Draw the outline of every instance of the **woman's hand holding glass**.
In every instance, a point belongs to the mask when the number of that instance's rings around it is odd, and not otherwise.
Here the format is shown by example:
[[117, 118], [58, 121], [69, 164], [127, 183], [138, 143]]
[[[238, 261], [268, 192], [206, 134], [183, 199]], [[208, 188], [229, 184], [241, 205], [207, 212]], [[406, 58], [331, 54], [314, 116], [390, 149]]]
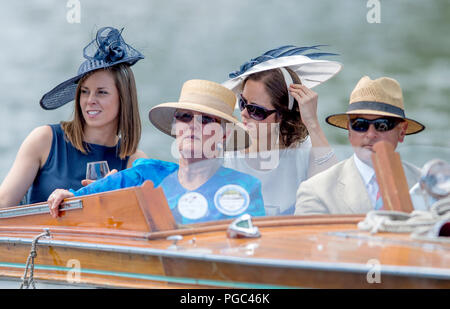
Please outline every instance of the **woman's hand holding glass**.
[[86, 179], [91, 180], [96, 180], [104, 177], [110, 172], [109, 167], [107, 161], [97, 161], [95, 162], [89, 162], [87, 163], [86, 174]]
[[96, 162], [90, 162], [87, 164], [86, 173], [86, 179], [82, 180], [81, 183], [84, 187], [94, 182], [99, 179], [106, 177], [113, 174], [117, 172], [116, 168], [110, 171], [109, 168], [107, 161], [98, 161]]
[[[96, 162], [88, 162], [86, 170], [86, 179], [82, 180], [81, 182], [83, 186], [89, 185], [97, 180], [108, 176], [113, 174], [117, 172], [116, 168], [110, 171], [107, 161], [98, 161]], [[57, 218], [59, 213], [59, 208], [64, 199], [69, 198], [74, 196], [74, 194], [67, 190], [61, 189], [55, 189], [49, 197], [47, 201], [51, 216], [54, 218]]]

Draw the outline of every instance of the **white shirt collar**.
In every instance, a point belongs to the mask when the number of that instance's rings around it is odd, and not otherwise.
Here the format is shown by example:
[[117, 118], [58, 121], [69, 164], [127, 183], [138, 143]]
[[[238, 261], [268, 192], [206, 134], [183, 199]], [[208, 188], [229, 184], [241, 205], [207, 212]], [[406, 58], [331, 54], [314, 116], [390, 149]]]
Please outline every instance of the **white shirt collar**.
[[365, 163], [358, 158], [356, 154], [353, 155], [355, 164], [363, 179], [366, 186], [372, 179], [375, 173], [374, 169], [370, 166]]

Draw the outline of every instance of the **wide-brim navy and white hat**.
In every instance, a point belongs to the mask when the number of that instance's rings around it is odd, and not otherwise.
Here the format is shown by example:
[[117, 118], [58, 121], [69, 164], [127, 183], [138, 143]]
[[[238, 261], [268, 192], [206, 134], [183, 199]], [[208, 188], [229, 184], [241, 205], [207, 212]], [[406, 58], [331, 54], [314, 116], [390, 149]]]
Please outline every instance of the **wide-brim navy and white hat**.
[[96, 38], [87, 45], [83, 50], [83, 55], [86, 59], [79, 68], [76, 76], [71, 78], [60, 84], [47, 93], [41, 98], [40, 103], [41, 107], [47, 110], [55, 109], [75, 99], [75, 96], [78, 82], [82, 77], [88, 73], [103, 68], [107, 68], [122, 63], [126, 63], [131, 66], [144, 57], [141, 53], [126, 43], [121, 35], [122, 30], [120, 31], [112, 27], [103, 27], [97, 31]]
[[[315, 87], [329, 79], [338, 73], [342, 68], [342, 64], [338, 62], [329, 60], [317, 59], [323, 56], [336, 56], [336, 53], [318, 52], [318, 48], [325, 45], [319, 45], [304, 47], [298, 47], [291, 45], [287, 45], [270, 50], [259, 56], [241, 65], [240, 69], [229, 74], [230, 79], [221, 84], [232, 90], [235, 94], [239, 94], [243, 91], [242, 86], [244, 81], [249, 75], [260, 72], [280, 68], [289, 68], [297, 74], [303, 84], [309, 88]], [[304, 53], [312, 50], [312, 52]]]

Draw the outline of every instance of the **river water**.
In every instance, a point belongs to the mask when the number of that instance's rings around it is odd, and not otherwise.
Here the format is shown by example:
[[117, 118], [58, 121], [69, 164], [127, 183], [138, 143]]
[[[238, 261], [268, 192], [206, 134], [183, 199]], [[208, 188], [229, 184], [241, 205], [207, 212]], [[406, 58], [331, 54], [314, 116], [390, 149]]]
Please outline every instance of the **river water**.
[[[71, 11], [66, 0], [47, 0], [31, 1], [0, 1], [1, 54], [0, 61], [0, 88], [2, 93], [0, 131], [0, 180], [5, 177], [23, 140], [36, 126], [71, 119], [73, 103], [53, 111], [43, 111], [38, 104], [41, 96], [59, 83], [73, 76], [83, 60], [81, 50], [92, 39], [99, 28], [108, 25], [124, 29], [123, 35], [126, 41], [143, 53], [147, 58], [133, 67], [136, 76], [143, 128], [141, 147], [150, 157], [172, 161], [170, 153], [171, 138], [161, 133], [149, 123], [147, 115], [150, 108], [159, 103], [177, 101], [183, 81], [195, 78], [224, 82], [231, 71], [237, 70], [242, 63], [272, 48], [287, 44], [302, 46], [317, 44], [329, 44], [324, 50], [340, 54], [331, 58], [344, 64], [343, 70], [328, 82], [315, 88], [319, 95], [319, 116], [330, 142], [339, 149], [348, 144], [346, 132], [327, 125], [324, 120], [327, 115], [344, 111], [347, 107], [349, 94], [363, 74], [375, 78], [387, 75], [398, 80], [403, 88], [407, 117], [415, 119], [426, 125], [427, 129], [420, 134], [408, 136], [401, 148], [401, 154], [419, 165], [434, 157], [450, 160], [450, 137], [450, 99], [450, 1], [444, 0], [429, 1], [413, 0], [383, 1], [345, 0], [341, 1], [259, 0], [187, 0], [79, 1], [80, 23], [69, 23], [67, 16]], [[374, 7], [372, 3], [380, 3], [379, 23], [369, 23], [367, 16]], [[417, 153], [418, 146], [426, 151]]]

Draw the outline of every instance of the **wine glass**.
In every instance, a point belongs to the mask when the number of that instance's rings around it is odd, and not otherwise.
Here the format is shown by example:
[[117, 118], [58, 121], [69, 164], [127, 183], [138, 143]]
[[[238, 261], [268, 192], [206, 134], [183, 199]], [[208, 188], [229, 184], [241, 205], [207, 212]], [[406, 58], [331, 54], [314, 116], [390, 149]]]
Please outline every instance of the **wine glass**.
[[109, 167], [107, 161], [97, 161], [95, 162], [88, 162], [87, 164], [86, 175], [86, 179], [91, 180], [97, 180], [102, 178], [110, 172]]

